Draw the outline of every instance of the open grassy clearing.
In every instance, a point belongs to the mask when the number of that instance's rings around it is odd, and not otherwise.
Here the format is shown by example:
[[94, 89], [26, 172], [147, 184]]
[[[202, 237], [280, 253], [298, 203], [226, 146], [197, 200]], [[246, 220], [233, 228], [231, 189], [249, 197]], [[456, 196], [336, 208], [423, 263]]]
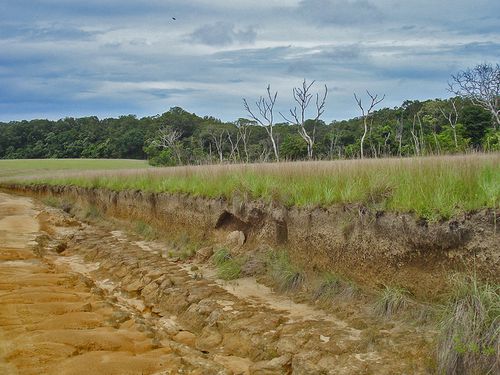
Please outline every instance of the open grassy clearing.
[[120, 159], [14, 159], [12, 160], [0, 160], [0, 179], [8, 178], [12, 178], [24, 176], [26, 177], [52, 175], [56, 173], [71, 171], [87, 171], [106, 170], [129, 169], [133, 168], [140, 169], [149, 167], [147, 161], [142, 160]]
[[[198, 166], [115, 171], [106, 170], [115, 168], [146, 167], [143, 161], [80, 160], [54, 161], [41, 161], [38, 170], [43, 170], [44, 162], [55, 171], [69, 170], [54, 176], [45, 175], [21, 180], [27, 183], [42, 183], [111, 189], [117, 191], [131, 189], [158, 192], [182, 193], [213, 198], [230, 198], [236, 193], [252, 199], [276, 200], [290, 206], [319, 206], [326, 207], [337, 204], [362, 204], [374, 209], [415, 213], [420, 216], [432, 220], [450, 217], [460, 212], [486, 208], [497, 208], [500, 203], [500, 153], [455, 156], [397, 159], [383, 159], [232, 165]], [[26, 161], [13, 161], [10, 181], [15, 181], [15, 162], [19, 163], [21, 176], [28, 175]], [[30, 161], [36, 169], [38, 161]], [[78, 168], [78, 173], [68, 172]], [[0, 164], [4, 177], [3, 167], [7, 164]]]

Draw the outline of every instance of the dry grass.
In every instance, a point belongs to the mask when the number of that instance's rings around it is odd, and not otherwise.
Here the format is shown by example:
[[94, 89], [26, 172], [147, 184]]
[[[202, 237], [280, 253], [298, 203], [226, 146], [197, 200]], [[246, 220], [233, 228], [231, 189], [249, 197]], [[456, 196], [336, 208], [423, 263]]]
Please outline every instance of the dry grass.
[[17, 178], [21, 176], [31, 178], [34, 176], [53, 176], [62, 172], [81, 171], [112, 170], [130, 169], [132, 168], [139, 169], [148, 168], [149, 166], [145, 160], [117, 159], [15, 159], [11, 160], [0, 160], [0, 179]]
[[105, 188], [116, 190], [134, 189], [157, 192], [183, 193], [213, 198], [228, 198], [237, 193], [252, 199], [262, 199], [268, 201], [279, 201], [286, 205], [305, 206], [329, 206], [337, 204], [361, 204], [375, 209], [397, 211], [412, 212], [431, 220], [451, 217], [459, 212], [485, 208], [497, 208], [500, 204], [500, 154], [473, 154], [475, 155], [395, 159], [378, 159], [234, 165], [190, 166], [186, 167], [154, 168], [143, 170], [101, 171], [70, 173], [54, 177], [22, 179], [25, 184], [30, 182]]

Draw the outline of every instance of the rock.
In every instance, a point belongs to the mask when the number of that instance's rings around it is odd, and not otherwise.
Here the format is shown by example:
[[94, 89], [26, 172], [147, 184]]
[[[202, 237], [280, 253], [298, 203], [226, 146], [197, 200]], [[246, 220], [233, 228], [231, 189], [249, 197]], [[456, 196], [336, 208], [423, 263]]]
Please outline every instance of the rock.
[[249, 369], [253, 362], [248, 359], [235, 356], [231, 356], [215, 355], [213, 361], [220, 364], [224, 367], [229, 370], [235, 375], [249, 375], [250, 373]]
[[253, 375], [265, 375], [278, 374], [289, 373], [290, 368], [291, 364], [291, 355], [285, 355], [266, 361], [260, 361], [250, 366], [250, 373]]
[[244, 244], [246, 237], [245, 239], [245, 234], [241, 231], [234, 231], [229, 233], [226, 239], [226, 243], [230, 246], [241, 246]]
[[130, 283], [127, 284], [122, 288], [126, 291], [130, 293], [135, 292], [141, 291], [143, 289], [143, 285], [140, 281], [136, 280], [135, 280]]
[[200, 249], [196, 252], [195, 259], [198, 261], [203, 262], [208, 260], [213, 254], [213, 247], [211, 246], [207, 247], [205, 247]]
[[184, 344], [188, 346], [193, 347], [195, 346], [196, 336], [192, 333], [188, 331], [180, 331], [180, 332], [176, 334], [173, 338], [173, 340], [179, 343]]
[[250, 276], [261, 275], [265, 273], [266, 269], [266, 262], [262, 259], [259, 257], [250, 255], [246, 262], [242, 265], [241, 270], [242, 276]]
[[55, 251], [59, 254], [63, 253], [68, 247], [67, 243], [65, 242], [61, 242], [55, 247]]
[[159, 319], [159, 322], [166, 333], [172, 336], [180, 332], [181, 328], [175, 320], [165, 317]]
[[316, 374], [323, 373], [323, 368], [317, 364], [321, 358], [321, 354], [318, 352], [300, 352], [293, 357], [292, 364], [292, 373], [299, 375]]
[[222, 340], [222, 335], [215, 329], [211, 327], [205, 327], [202, 332], [201, 336], [196, 340], [196, 348], [199, 350], [206, 351], [210, 352], [218, 348]]

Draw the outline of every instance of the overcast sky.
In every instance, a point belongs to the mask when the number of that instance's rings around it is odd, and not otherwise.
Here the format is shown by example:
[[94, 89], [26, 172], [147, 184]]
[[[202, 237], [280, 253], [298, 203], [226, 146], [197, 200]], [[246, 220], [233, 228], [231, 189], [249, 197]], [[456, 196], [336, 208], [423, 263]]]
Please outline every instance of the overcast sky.
[[162, 113], [175, 105], [200, 115], [210, 115], [229, 121], [245, 116], [241, 97], [255, 101], [269, 83], [278, 93], [278, 109], [285, 110], [292, 105], [291, 90], [304, 78], [317, 81], [317, 88], [326, 83], [330, 91], [324, 118], [327, 122], [358, 115], [352, 92], [362, 93], [367, 89], [375, 93], [386, 93], [385, 106], [393, 107], [408, 99], [423, 99], [449, 96], [446, 87], [450, 74], [481, 62], [498, 62], [500, 58], [500, 1], [496, 0], [347, 0], [176, 0], [37, 0], [0, 0], [0, 121], [39, 118], [52, 119], [93, 115], [104, 117], [134, 114], [140, 117]]

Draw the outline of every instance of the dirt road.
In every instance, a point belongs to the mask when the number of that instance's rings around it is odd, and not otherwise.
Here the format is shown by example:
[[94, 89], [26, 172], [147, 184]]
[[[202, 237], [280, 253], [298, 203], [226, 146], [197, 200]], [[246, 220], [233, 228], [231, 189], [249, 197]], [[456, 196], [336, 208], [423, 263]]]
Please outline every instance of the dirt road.
[[0, 193], [0, 374], [285, 374], [375, 374], [426, 373], [426, 365], [423, 359], [427, 354], [425, 335], [415, 326], [400, 327], [390, 323], [373, 324], [361, 315], [344, 320], [308, 305], [294, 303], [250, 279], [245, 279], [233, 284], [224, 284], [212, 276], [191, 271], [191, 267], [168, 259], [164, 244], [139, 241], [120, 231], [87, 225], [60, 211], [40, 205], [29, 198]]

